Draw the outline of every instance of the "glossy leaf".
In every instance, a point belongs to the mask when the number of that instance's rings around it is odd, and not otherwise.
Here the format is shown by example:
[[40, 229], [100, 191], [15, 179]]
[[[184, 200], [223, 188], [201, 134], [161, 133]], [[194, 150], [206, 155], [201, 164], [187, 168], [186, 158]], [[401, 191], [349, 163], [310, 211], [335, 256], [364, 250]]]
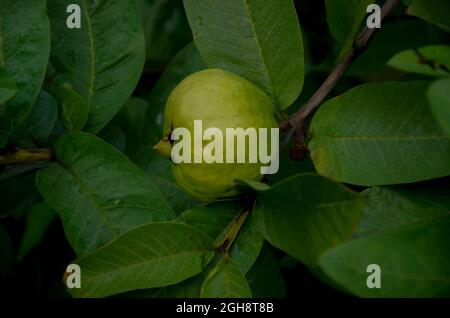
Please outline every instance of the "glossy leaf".
[[131, 290], [149, 288], [161, 287], [178, 283], [201, 272], [213, 257], [213, 247], [212, 242], [208, 236], [192, 227], [186, 225], [171, 223], [152, 223], [135, 228], [124, 234], [103, 247], [75, 261], [80, 267], [83, 274], [83, 282], [80, 289], [70, 289], [71, 294], [76, 297], [103, 297]]
[[253, 265], [256, 261], [263, 245], [264, 240], [262, 234], [259, 230], [258, 225], [252, 212], [247, 217], [247, 218], [239, 232], [237, 237], [231, 247], [229, 254], [232, 259], [239, 267], [242, 273], [245, 275]]
[[450, 75], [450, 46], [440, 45], [438, 46], [432, 46], [422, 47], [415, 50], [409, 50], [403, 51], [397, 54], [388, 61], [388, 65], [403, 71], [439, 77]]
[[5, 116], [11, 120], [14, 124], [22, 122], [27, 115], [40, 91], [48, 63], [50, 48], [50, 31], [48, 18], [46, 12], [46, 2], [39, 0], [1, 0], [0, 5], [0, 64], [9, 74], [15, 80], [17, 91], [16, 95], [6, 103]]
[[208, 67], [222, 68], [240, 75], [255, 83], [274, 99], [276, 105], [282, 109], [289, 107], [299, 95], [302, 89], [304, 76], [304, 56], [302, 39], [294, 4], [292, 0], [276, 0], [272, 1], [258, 0], [254, 1], [244, 0], [212, 1], [206, 0], [184, 0], [186, 11], [197, 48]]
[[251, 291], [245, 277], [236, 263], [232, 259], [224, 258], [210, 272], [202, 285], [201, 290], [200, 297], [205, 298], [251, 298]]
[[[20, 213], [37, 201], [39, 194], [36, 189], [34, 182], [35, 174], [29, 172], [23, 175], [20, 175], [14, 178], [10, 178], [0, 183], [0, 218], [8, 216], [14, 213]], [[4, 172], [0, 176], [3, 176]]]
[[[361, 55], [356, 58], [346, 73], [346, 75], [359, 77], [369, 81], [385, 81], [387, 76], [389, 78], [389, 71], [392, 72], [386, 65], [389, 59], [400, 51], [417, 48], [428, 45], [441, 44], [438, 40], [430, 40], [429, 34], [426, 23], [420, 20], [416, 20], [398, 19], [398, 20], [382, 22], [382, 32], [376, 32], [367, 47]], [[405, 36], [405, 34], [414, 34], [414, 36]]]
[[70, 243], [78, 255], [83, 255], [87, 252], [93, 250], [117, 237], [122, 233], [139, 225], [152, 222], [169, 220], [175, 216], [172, 209], [154, 184], [131, 162], [119, 152], [112, 147], [96, 137], [86, 133], [69, 133], [60, 137], [55, 147], [57, 162], [37, 174], [37, 186], [45, 200], [62, 218], [66, 235]]
[[89, 107], [86, 102], [73, 88], [70, 84], [66, 83], [63, 86], [63, 94], [62, 111], [61, 116], [63, 124], [69, 131], [81, 131], [86, 124], [88, 117], [89, 111]]
[[276, 184], [269, 190], [261, 192], [259, 203], [255, 208], [255, 212], [260, 221], [264, 236], [271, 244], [308, 265], [313, 266], [317, 263], [319, 256], [326, 250], [350, 238], [359, 217], [364, 201], [360, 195], [330, 180], [314, 174], [299, 174]]
[[152, 146], [141, 149], [134, 157], [134, 161], [157, 186], [165, 197], [170, 203], [176, 213], [179, 214], [199, 202], [185, 193], [177, 184], [171, 170], [171, 162], [157, 153]]
[[184, 48], [173, 58], [160, 78], [151, 91], [149, 98], [149, 104], [145, 122], [147, 123], [144, 129], [145, 142], [149, 143], [149, 146], [152, 146], [158, 142], [162, 137], [163, 114], [167, 100], [171, 92], [184, 78], [193, 73], [206, 68], [194, 44], [192, 42]]
[[447, 134], [450, 136], [450, 79], [442, 79], [432, 83], [427, 92], [428, 101], [430, 102], [431, 111], [435, 117], [436, 120]]
[[17, 261], [21, 262], [26, 255], [33, 249], [40, 244], [47, 230], [54, 220], [56, 219], [57, 215], [45, 202], [41, 202], [31, 206], [26, 215], [26, 221], [25, 230], [23, 234], [18, 248], [17, 255]]
[[253, 298], [282, 298], [286, 297], [286, 288], [283, 275], [280, 268], [279, 262], [272, 251], [267, 246], [262, 249], [261, 253], [255, 263], [246, 275], [247, 280], [252, 292]]
[[243, 208], [239, 202], [213, 202], [213, 203], [198, 205], [191, 208], [182, 213], [176, 220], [182, 223], [188, 224], [207, 234], [212, 240], [217, 241], [223, 238], [223, 233], [227, 227], [239, 213]]
[[144, 32], [145, 34], [147, 67], [154, 69], [169, 62], [170, 58], [173, 56], [188, 43], [193, 40], [185, 14], [182, 0], [139, 0], [143, 23]]
[[58, 105], [56, 99], [49, 94], [45, 91], [41, 91], [26, 120], [24, 126], [25, 124], [26, 129], [32, 138], [41, 145], [47, 142], [55, 126], [57, 118], [58, 110]]
[[410, 185], [408, 186], [374, 187], [367, 190], [363, 193], [367, 196], [367, 202], [364, 207], [362, 215], [355, 234], [358, 237], [368, 235], [372, 233], [402, 229], [402, 228], [430, 222], [441, 218], [450, 216], [450, 188], [446, 188], [441, 186], [421, 185]]
[[[320, 260], [320, 265], [326, 274], [355, 295], [366, 297], [448, 297], [450, 293], [450, 280], [448, 276], [450, 257], [450, 252], [448, 248], [450, 219], [446, 218], [432, 223], [424, 224], [405, 230], [384, 232], [371, 235], [342, 244], [326, 252]], [[366, 283], [370, 274], [366, 270], [369, 264], [376, 264], [380, 266], [381, 274], [381, 288], [368, 288]]]
[[413, 0], [407, 11], [408, 14], [418, 17], [439, 27], [448, 32], [450, 32], [450, 22], [448, 18], [448, 12], [450, 12], [450, 3], [446, 0]]
[[[90, 1], [83, 0], [49, 0], [49, 14], [52, 26], [52, 63], [59, 74], [55, 86], [70, 83], [86, 102], [89, 109], [89, 116], [85, 130], [92, 133], [97, 133], [107, 124], [129, 98], [137, 83], [143, 68], [145, 56], [144, 39], [139, 8], [135, 0]], [[68, 16], [66, 9], [69, 4], [78, 4], [81, 8], [81, 29], [72, 29], [65, 27]]]
[[0, 148], [3, 148], [7, 142], [12, 129], [10, 121], [6, 118], [4, 117], [0, 117]]
[[450, 139], [438, 126], [428, 107], [425, 94], [428, 82], [387, 82], [359, 86], [329, 101], [321, 107], [314, 117], [310, 127], [312, 138], [309, 147], [314, 164], [318, 172], [337, 181], [366, 186], [408, 183], [450, 175]]
[[13, 97], [16, 93], [16, 87], [14, 79], [8, 74], [6, 70], [1, 67], [1, 62], [0, 64], [0, 105], [4, 104], [5, 103]]
[[348, 0], [344, 1], [338, 0], [326, 0], [325, 5], [328, 25], [331, 33], [336, 40], [341, 44], [342, 44], [341, 53], [347, 51], [352, 45], [361, 28], [361, 25], [367, 13], [366, 11], [369, 4], [373, 3], [373, 0]]

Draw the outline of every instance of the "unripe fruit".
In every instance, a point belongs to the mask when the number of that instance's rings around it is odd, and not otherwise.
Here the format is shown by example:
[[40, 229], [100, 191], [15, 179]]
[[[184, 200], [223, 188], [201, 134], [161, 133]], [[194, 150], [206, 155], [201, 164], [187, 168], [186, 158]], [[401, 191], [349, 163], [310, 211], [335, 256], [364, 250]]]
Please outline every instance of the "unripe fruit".
[[[274, 116], [274, 108], [270, 98], [260, 89], [249, 81], [233, 73], [218, 69], [209, 69], [194, 73], [186, 78], [172, 91], [167, 103], [164, 116], [164, 136], [168, 136], [155, 147], [161, 154], [167, 156], [171, 147], [169, 139], [173, 130], [180, 127], [187, 128], [194, 137], [194, 120], [202, 120], [203, 130], [212, 127], [220, 129], [223, 135], [226, 136], [226, 128], [241, 128], [246, 129], [252, 127], [256, 129], [263, 128], [269, 129], [277, 127], [277, 122]], [[239, 193], [236, 187], [235, 179], [261, 180], [263, 176], [260, 171], [261, 163], [249, 163], [247, 159], [245, 163], [227, 163], [222, 163], [186, 163], [172, 164], [172, 171], [179, 186], [194, 197], [206, 201], [234, 196]], [[211, 141], [203, 141], [204, 146]], [[248, 144], [246, 153], [248, 158]], [[194, 154], [194, 148], [191, 149]]]

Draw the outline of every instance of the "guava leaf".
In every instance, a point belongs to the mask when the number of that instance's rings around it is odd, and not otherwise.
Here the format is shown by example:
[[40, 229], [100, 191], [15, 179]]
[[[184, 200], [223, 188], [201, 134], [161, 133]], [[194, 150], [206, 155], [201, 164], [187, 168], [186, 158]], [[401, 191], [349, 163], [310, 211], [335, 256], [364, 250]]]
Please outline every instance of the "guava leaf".
[[232, 259], [224, 258], [210, 271], [201, 288], [200, 297], [205, 298], [251, 298], [251, 290], [244, 275], [237, 264]]
[[32, 138], [41, 145], [45, 144], [48, 140], [55, 126], [57, 118], [58, 112], [58, 105], [56, 99], [45, 91], [43, 89], [38, 97], [29, 114], [25, 121], [24, 125], [26, 129]]
[[433, 24], [446, 31], [450, 33], [450, 22], [448, 16], [449, 11], [450, 13], [450, 3], [446, 0], [413, 0], [406, 13], [415, 16]]
[[[243, 204], [239, 201], [233, 201], [229, 202], [215, 202], [207, 204], [199, 205], [193, 207], [180, 214], [176, 221], [188, 224], [200, 230], [209, 235], [216, 244], [220, 243], [225, 237], [227, 231], [235, 219], [244, 208]], [[263, 242], [263, 238], [257, 227], [256, 222], [253, 217], [252, 213], [250, 213], [241, 228], [237, 237], [231, 247], [229, 254], [244, 274], [247, 272], [256, 260], [262, 247]]]
[[[350, 241], [325, 252], [320, 261], [320, 265], [324, 272], [339, 284], [357, 296], [368, 297], [448, 297], [450, 293], [450, 280], [448, 276], [450, 257], [450, 249], [448, 249], [450, 217], [429, 223], [421, 224], [417, 226], [399, 231], [390, 231], [378, 233]], [[368, 288], [367, 281], [371, 272], [366, 272], [369, 264], [375, 264], [380, 266], [381, 288]]]
[[388, 61], [388, 65], [403, 71], [420, 74], [438, 77], [450, 76], [450, 46], [442, 45], [432, 46], [422, 47], [415, 50], [409, 50], [403, 51], [397, 54]]
[[187, 225], [172, 223], [153, 223], [140, 226], [125, 233], [106, 245], [80, 259], [73, 261], [79, 265], [82, 273], [82, 284], [80, 289], [71, 289], [70, 293], [75, 297], [103, 297], [132, 290], [150, 288], [161, 287], [178, 283], [201, 272], [213, 257], [213, 245], [211, 239], [205, 234]]
[[386, 231], [391, 231], [431, 222], [444, 217], [450, 217], [450, 189], [443, 186], [421, 185], [402, 186], [375, 187], [367, 189], [364, 193], [367, 198], [367, 202], [363, 210], [361, 218], [354, 235], [356, 237], [365, 236], [374, 233]]
[[428, 87], [427, 95], [431, 110], [436, 120], [447, 134], [450, 136], [450, 79], [446, 78], [448, 79], [443, 79], [433, 82], [429, 88]]
[[238, 265], [242, 273], [245, 275], [250, 269], [256, 261], [261, 251], [264, 241], [264, 239], [258, 228], [257, 223], [253, 214], [254, 213], [250, 213], [241, 228], [237, 237], [233, 243], [229, 252], [229, 255], [234, 262]]
[[326, 0], [325, 4], [328, 26], [330, 31], [333, 36], [342, 46], [340, 55], [354, 45], [353, 43], [361, 28], [361, 25], [367, 13], [366, 11], [369, 4], [373, 3], [373, 0], [348, 0], [344, 1], [338, 0]]
[[242, 210], [243, 206], [239, 201], [233, 202], [221, 202], [219, 201], [206, 204], [198, 205], [186, 210], [177, 217], [176, 221], [182, 223], [188, 224], [207, 234], [212, 240], [217, 242], [218, 240], [223, 239], [223, 233], [227, 227]]
[[167, 100], [171, 92], [184, 78], [193, 73], [201, 70], [207, 68], [202, 61], [195, 45], [191, 42], [176, 55], [171, 61], [151, 91], [149, 98], [149, 106], [146, 115], [145, 123], [147, 123], [143, 131], [144, 141], [149, 144], [143, 146], [154, 146], [163, 136], [163, 114]]
[[[0, 218], [8, 216], [14, 213], [20, 213], [37, 201], [39, 194], [36, 189], [34, 181], [36, 174], [28, 172], [28, 173], [4, 180], [0, 181], [0, 207], [1, 205], [0, 214]], [[1, 178], [6, 173], [6, 169], [0, 176]]]
[[154, 69], [165, 65], [169, 60], [176, 53], [192, 40], [192, 36], [185, 14], [182, 0], [139, 0], [140, 8], [142, 13], [143, 27], [145, 36], [146, 50], [146, 68]]
[[0, 105], [4, 104], [5, 103], [13, 97], [16, 93], [16, 87], [14, 79], [9, 75], [5, 69], [0, 66]]
[[111, 145], [119, 151], [123, 153], [125, 149], [128, 140], [124, 132], [121, 127], [115, 121], [111, 121], [102, 130], [98, 135], [98, 137], [99, 137], [106, 142]]
[[26, 117], [40, 91], [47, 67], [50, 49], [50, 30], [48, 18], [46, 12], [46, 2], [39, 0], [1, 0], [0, 5], [0, 64], [15, 81], [17, 91], [14, 97], [7, 102], [4, 115], [11, 120], [14, 127], [17, 123], [21, 123]]
[[365, 186], [409, 183], [446, 176], [450, 174], [450, 138], [440, 129], [429, 109], [425, 94], [428, 82], [387, 82], [367, 84], [354, 88], [342, 95], [332, 99], [322, 106], [313, 118], [310, 128], [312, 137], [309, 147], [315, 167], [320, 174], [341, 182]]
[[144, 99], [135, 97], [131, 97], [117, 115], [116, 114], [115, 120], [126, 136], [126, 145], [124, 152], [128, 157], [133, 158], [140, 149], [144, 146], [153, 146], [154, 143], [143, 144], [146, 142], [143, 135], [143, 130], [149, 126], [145, 116], [148, 108], [148, 102]]
[[333, 181], [315, 174], [300, 174], [287, 179], [274, 185], [270, 190], [261, 192], [259, 202], [254, 211], [264, 236], [271, 244], [310, 266], [316, 265], [320, 255], [326, 250], [350, 238], [360, 215], [364, 202], [363, 198], [358, 194]]
[[81, 131], [84, 127], [88, 119], [89, 107], [86, 102], [73, 88], [70, 84], [64, 83], [62, 86], [63, 90], [63, 94], [62, 111], [61, 116], [63, 124], [67, 129], [69, 131]]
[[279, 263], [274, 254], [266, 245], [262, 250], [257, 260], [246, 275], [247, 280], [252, 292], [252, 298], [282, 298], [286, 297], [286, 288], [282, 272], [281, 271]]
[[62, 219], [66, 235], [71, 245], [79, 256], [83, 255], [110, 241], [126, 231], [141, 224], [153, 222], [171, 220], [174, 216], [172, 209], [168, 203], [151, 180], [129, 160], [114, 148], [93, 135], [78, 132], [66, 134], [59, 138], [55, 146], [55, 154], [58, 161], [45, 169], [38, 172], [36, 180], [37, 187], [47, 203], [59, 214]]
[[[145, 57], [145, 46], [139, 7], [135, 0], [90, 1], [85, 0], [49, 0], [49, 14], [52, 26], [52, 52], [51, 57], [52, 63], [58, 73], [56, 87], [65, 83], [70, 83], [87, 104], [89, 115], [85, 130], [92, 133], [98, 133], [113, 117], [128, 99], [136, 86], [143, 68]], [[79, 5], [81, 9], [81, 29], [66, 27], [66, 21], [70, 15], [65, 10], [69, 4]]]
[[[414, 20], [400, 19], [389, 22], [389, 21], [384, 22], [382, 26], [382, 32], [376, 32], [365, 51], [354, 61], [346, 73], [349, 76], [355, 76], [370, 81], [376, 81], [379, 77], [384, 79], [389, 76], [388, 71], [393, 72], [386, 64], [390, 58], [399, 52], [410, 49], [414, 49], [428, 45], [441, 44], [437, 41], [430, 39], [426, 23], [420, 20]], [[405, 34], [414, 34], [414, 36], [405, 36]]]
[[54, 220], [56, 219], [57, 215], [45, 202], [41, 202], [31, 206], [27, 212], [26, 216], [26, 220], [25, 229], [20, 242], [18, 249], [16, 258], [18, 262], [21, 262], [25, 256], [41, 242], [47, 230]]
[[6, 118], [4, 117], [0, 117], [0, 148], [3, 148], [7, 142], [12, 129], [10, 121]]
[[276, 0], [272, 1], [258, 0], [254, 1], [244, 0], [213, 1], [205, 0], [184, 0], [185, 7], [189, 23], [193, 32], [194, 41], [204, 61], [208, 67], [221, 68], [238, 74], [256, 84], [274, 99], [276, 105], [282, 109], [289, 107], [299, 95], [303, 87], [304, 75], [304, 49], [298, 20], [293, 0]]

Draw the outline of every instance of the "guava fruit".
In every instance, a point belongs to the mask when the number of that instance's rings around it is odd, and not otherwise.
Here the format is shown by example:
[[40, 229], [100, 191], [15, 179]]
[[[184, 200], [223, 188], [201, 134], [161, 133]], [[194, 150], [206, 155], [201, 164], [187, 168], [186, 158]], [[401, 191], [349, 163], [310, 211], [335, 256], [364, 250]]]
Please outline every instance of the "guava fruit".
[[[265, 128], [269, 130], [278, 126], [274, 113], [275, 109], [270, 98], [259, 88], [249, 81], [233, 73], [219, 69], [207, 69], [190, 75], [178, 84], [171, 93], [167, 102], [164, 115], [164, 137], [155, 148], [159, 153], [169, 158], [172, 147], [178, 142], [170, 139], [175, 128], [184, 127], [194, 136], [194, 120], [202, 120], [203, 131], [211, 126], [220, 129], [225, 137], [227, 128], [241, 128], [246, 129], [252, 127], [259, 131], [259, 128]], [[172, 163], [173, 174], [179, 186], [194, 197], [204, 201], [208, 201], [235, 196], [239, 194], [236, 184], [236, 179], [243, 179], [260, 181], [263, 176], [260, 171], [261, 162], [251, 163], [247, 160], [243, 163], [226, 163], [224, 158], [224, 163]], [[192, 154], [200, 149], [191, 147]], [[211, 141], [203, 141], [204, 146]], [[225, 157], [226, 148], [223, 152]], [[246, 155], [248, 159], [248, 150]]]

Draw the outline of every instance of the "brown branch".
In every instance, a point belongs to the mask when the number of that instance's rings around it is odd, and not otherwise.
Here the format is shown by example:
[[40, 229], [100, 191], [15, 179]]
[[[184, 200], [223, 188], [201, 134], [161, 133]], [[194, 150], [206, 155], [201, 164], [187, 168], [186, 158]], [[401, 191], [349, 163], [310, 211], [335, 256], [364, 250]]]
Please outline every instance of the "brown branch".
[[0, 153], [0, 165], [8, 165], [29, 163], [42, 162], [49, 162], [53, 161], [53, 154], [52, 150], [48, 149], [20, 149], [8, 152]]
[[[366, 25], [355, 40], [353, 46], [347, 52], [333, 70], [324, 82], [311, 98], [295, 113], [287, 120], [279, 126], [289, 130], [284, 141], [281, 146], [282, 149], [286, 147], [291, 139], [294, 138], [294, 148], [291, 154], [292, 159], [297, 160], [301, 160], [303, 156], [296, 156], [296, 150], [305, 148], [305, 142], [304, 137], [305, 133], [305, 124], [308, 117], [319, 107], [322, 102], [335, 86], [356, 58], [367, 46], [370, 40], [377, 29], [369, 29]], [[399, 4], [400, 0], [386, 0], [381, 10], [381, 22], [395, 6]]]

